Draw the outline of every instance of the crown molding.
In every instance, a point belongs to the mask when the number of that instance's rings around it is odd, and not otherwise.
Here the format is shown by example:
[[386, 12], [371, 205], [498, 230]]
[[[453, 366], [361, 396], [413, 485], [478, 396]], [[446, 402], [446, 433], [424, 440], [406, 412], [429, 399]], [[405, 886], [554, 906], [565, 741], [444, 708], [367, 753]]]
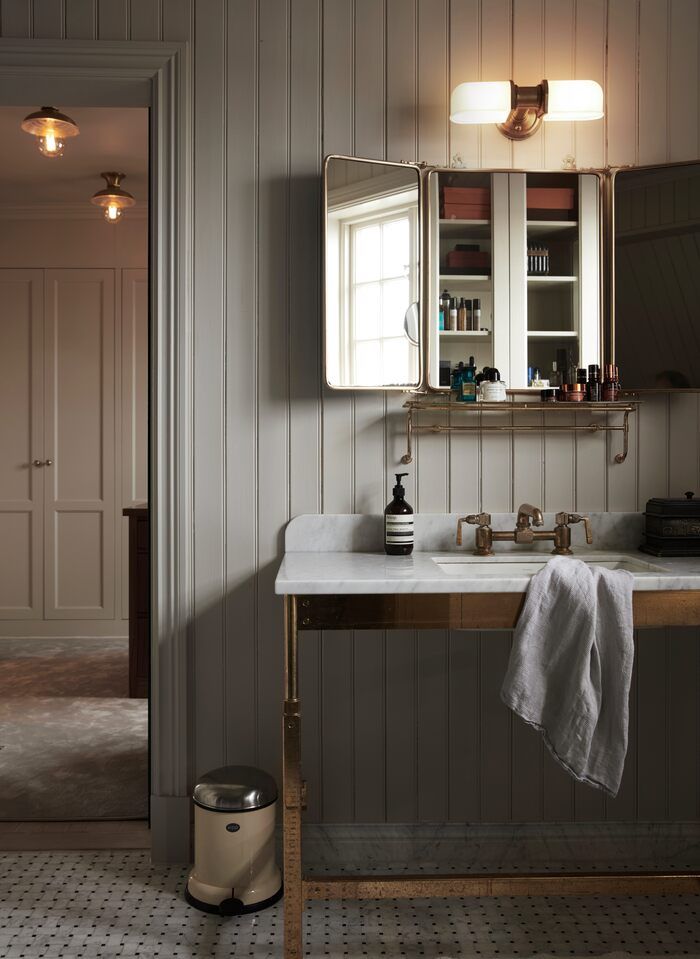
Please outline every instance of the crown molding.
[[[21, 205], [0, 205], [0, 220], [91, 220], [98, 221], [102, 219], [101, 211], [88, 203], [62, 203], [46, 205], [33, 204]], [[140, 204], [135, 207], [130, 208], [125, 217], [131, 220], [146, 220], [148, 216], [148, 204]]]

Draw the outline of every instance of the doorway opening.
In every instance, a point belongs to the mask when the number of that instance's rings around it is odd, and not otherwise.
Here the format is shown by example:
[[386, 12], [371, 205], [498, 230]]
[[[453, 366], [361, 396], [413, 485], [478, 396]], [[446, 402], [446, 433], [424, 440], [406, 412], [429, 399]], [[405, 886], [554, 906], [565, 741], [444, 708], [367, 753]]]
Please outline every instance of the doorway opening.
[[[63, 157], [46, 157], [20, 124], [39, 105], [0, 107], [0, 383], [0, 660], [0, 821], [52, 821], [147, 820], [149, 798], [149, 400], [149, 112], [146, 108], [57, 106], [79, 126], [79, 135], [66, 140]], [[106, 185], [102, 172], [126, 173], [120, 185], [137, 201], [112, 223], [90, 199]]]

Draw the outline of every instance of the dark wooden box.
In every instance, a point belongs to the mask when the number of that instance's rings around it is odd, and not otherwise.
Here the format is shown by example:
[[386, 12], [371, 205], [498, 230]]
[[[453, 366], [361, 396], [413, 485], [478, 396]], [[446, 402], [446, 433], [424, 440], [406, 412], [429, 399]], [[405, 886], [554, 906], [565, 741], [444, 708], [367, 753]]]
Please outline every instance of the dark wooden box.
[[693, 493], [687, 492], [684, 499], [653, 498], [646, 503], [644, 541], [640, 548], [642, 551], [658, 556], [691, 556], [700, 555], [700, 500], [696, 500]]

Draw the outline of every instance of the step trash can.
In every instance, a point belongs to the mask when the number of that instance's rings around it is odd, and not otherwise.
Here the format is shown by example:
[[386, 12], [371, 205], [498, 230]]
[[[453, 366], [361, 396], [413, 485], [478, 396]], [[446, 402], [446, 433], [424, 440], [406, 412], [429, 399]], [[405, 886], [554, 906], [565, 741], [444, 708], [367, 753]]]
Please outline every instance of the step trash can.
[[195, 862], [186, 886], [185, 897], [190, 904], [203, 911], [223, 915], [233, 915], [258, 911], [277, 902], [282, 897], [282, 878], [275, 857], [275, 825], [277, 798], [277, 787], [274, 779], [264, 771], [251, 766], [226, 766], [214, 770], [203, 776], [194, 789]]

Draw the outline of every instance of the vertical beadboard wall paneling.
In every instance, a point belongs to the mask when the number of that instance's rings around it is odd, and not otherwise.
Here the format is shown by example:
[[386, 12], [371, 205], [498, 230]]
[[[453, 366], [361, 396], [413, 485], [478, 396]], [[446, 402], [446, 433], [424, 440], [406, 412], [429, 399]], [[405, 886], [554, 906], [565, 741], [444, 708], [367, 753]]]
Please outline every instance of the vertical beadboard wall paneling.
[[[417, 754], [418, 758], [418, 819], [428, 821], [444, 821], [448, 816], [449, 752], [449, 732], [448, 633], [444, 631], [423, 631], [418, 638]], [[444, 165], [448, 162], [449, 94], [448, 0], [418, 0], [418, 156], [428, 162]], [[425, 512], [445, 512], [448, 507], [449, 462], [449, 440], [447, 435], [423, 434], [417, 446], [416, 474], [418, 510]]]
[[227, 231], [225, 272], [226, 376], [226, 507], [227, 521], [225, 552], [226, 580], [225, 621], [227, 625], [226, 690], [226, 763], [258, 763], [258, 709], [257, 552], [258, 490], [257, 459], [258, 437], [258, 221], [258, 82], [259, 62], [258, 5], [256, 0], [241, 0], [237, 6], [237, 16], [227, 18], [226, 127], [228, 133], [225, 162], [227, 223], [242, 226]]
[[[321, 148], [321, 0], [294, 0], [291, 6], [290, 95], [290, 187], [289, 260], [290, 340], [289, 351], [290, 373], [290, 516], [321, 511], [321, 408], [319, 371], [321, 367], [320, 287], [320, 198], [319, 187]], [[313, 820], [320, 819], [321, 805], [320, 676], [321, 642], [320, 633], [305, 633], [300, 649], [300, 684], [304, 720], [303, 765], [307, 779], [314, 784], [307, 799], [307, 817]], [[308, 238], [306, 243], [295, 242], [300, 237]]]
[[39, 39], [61, 39], [65, 37], [65, 5], [64, 0], [33, 0], [33, 37]]
[[[322, 813], [324, 821], [349, 822], [354, 818], [353, 673], [353, 639], [351, 631], [323, 633], [321, 641], [321, 791]], [[323, 0], [323, 75], [322, 79], [323, 153], [354, 154], [354, 3], [347, 0]], [[341, 391], [336, 392], [324, 387], [322, 396], [323, 414], [322, 509], [329, 513], [352, 512], [354, 500], [354, 409], [353, 394]]]
[[133, 40], [149, 41], [159, 40], [162, 34], [162, 0], [129, 0], [129, 24], [130, 32], [129, 37]]
[[[512, 78], [512, 42], [513, 0], [481, 0], [480, 33], [481, 56], [480, 61], [480, 77], [474, 79], [499, 81]], [[481, 143], [481, 160], [479, 165], [484, 168], [505, 169], [513, 166], [513, 156], [512, 143], [499, 132], [494, 124], [479, 126]]]
[[698, 694], [698, 678], [700, 671], [700, 638], [698, 629], [669, 629], [668, 648], [668, 662], [666, 736], [668, 755], [667, 775], [668, 779], [668, 804], [667, 815], [670, 820], [689, 821], [697, 819], [700, 806], [700, 795], [698, 786], [700, 774], [700, 698]]
[[[196, 370], [194, 401], [194, 506], [196, 535], [194, 553], [195, 605], [194, 642], [194, 668], [196, 776], [223, 763], [225, 752], [225, 708], [226, 646], [224, 544], [226, 513], [223, 487], [225, 472], [224, 374], [225, 334], [223, 323], [225, 286], [224, 277], [226, 191], [224, 185], [225, 157], [225, 67], [224, 0], [195, 5], [195, 80], [194, 103], [195, 136], [194, 177], [195, 218], [194, 227], [194, 345]], [[214, 182], [219, 186], [215, 192], [209, 188]]]
[[[129, 38], [129, 0], [97, 0], [98, 6], [98, 39], [109, 40], [125, 40]], [[195, 4], [195, 11], [197, 18], [208, 15], [200, 10], [201, 4]], [[219, 5], [211, 4], [212, 9], [208, 13], [213, 16]]]
[[604, 122], [606, 134], [607, 163], [613, 166], [638, 163], [638, 138], [639, 122], [637, 88], [638, 79], [639, 23], [639, 0], [608, 0], [606, 75], [605, 79], [606, 109]]
[[[417, 633], [413, 631], [388, 631], [385, 640], [385, 718], [386, 762], [384, 778], [385, 816], [388, 821], [409, 822], [417, 820]], [[387, 0], [386, 59], [386, 158], [393, 161], [420, 159], [417, 144], [417, 43], [417, 0]], [[387, 394], [384, 504], [390, 500], [395, 471], [405, 471], [399, 460], [405, 451], [405, 418], [402, 410], [405, 394]], [[407, 499], [415, 508], [417, 491], [415, 463], [409, 467], [409, 476], [405, 477]]]
[[259, 334], [258, 375], [258, 652], [258, 754], [261, 767], [279, 773], [281, 765], [281, 725], [280, 678], [283, 674], [283, 645], [281, 638], [283, 607], [281, 597], [274, 597], [274, 582], [283, 545], [284, 527], [289, 517], [289, 339], [289, 282], [290, 208], [290, 3], [276, 0], [260, 0], [259, 39], [260, 43], [258, 135], [259, 192], [258, 273]]
[[183, 42], [188, 40], [193, 34], [192, 20], [193, 16], [193, 8], [191, 0], [160, 0], [162, 11], [161, 17], [162, 23], [162, 36], [164, 40]]
[[[607, 0], [588, 0], [584, 3], [576, 1], [575, 6], [573, 79], [594, 79], [605, 89]], [[573, 123], [574, 151], [577, 167], [581, 169], [603, 167], [606, 161], [605, 150], [605, 122], [593, 122], [589, 123]], [[607, 112], [607, 101], [604, 106]]]
[[[385, 724], [384, 701], [385, 639], [382, 631], [360, 631], [355, 633], [353, 643], [354, 680], [353, 687], [354, 795], [354, 817], [359, 821], [379, 821], [385, 816]], [[355, 0], [354, 73], [354, 141], [357, 155], [382, 159], [386, 153], [386, 9], [384, 0]], [[354, 446], [354, 511], [361, 513], [381, 513], [385, 505], [385, 404], [382, 392], [357, 392], [355, 400]]]
[[65, 36], [69, 39], [84, 39], [91, 40], [96, 38], [97, 32], [97, 11], [96, 0], [65, 0]]
[[669, 45], [670, 0], [639, 0], [639, 46], [638, 113], [640, 120], [638, 131], [638, 163], [643, 164], [664, 163], [667, 159], [669, 114], [668, 103]]
[[[481, 5], [480, 0], [451, 0], [449, 11], [449, 62], [450, 66], [449, 91], [462, 82], [479, 80], [481, 69]], [[459, 158], [469, 169], [479, 166], [480, 140], [480, 127], [476, 125], [449, 124], [449, 137], [448, 163], [459, 164]]]
[[669, 161], [695, 159], [698, 155], [698, 112], [700, 108], [698, 38], [700, 30], [700, 7], [695, 0], [670, 0], [668, 64], [668, 157]]
[[32, 5], [31, 0], [0, 0], [0, 21], [1, 37], [6, 38], [28, 38], [32, 36]]

